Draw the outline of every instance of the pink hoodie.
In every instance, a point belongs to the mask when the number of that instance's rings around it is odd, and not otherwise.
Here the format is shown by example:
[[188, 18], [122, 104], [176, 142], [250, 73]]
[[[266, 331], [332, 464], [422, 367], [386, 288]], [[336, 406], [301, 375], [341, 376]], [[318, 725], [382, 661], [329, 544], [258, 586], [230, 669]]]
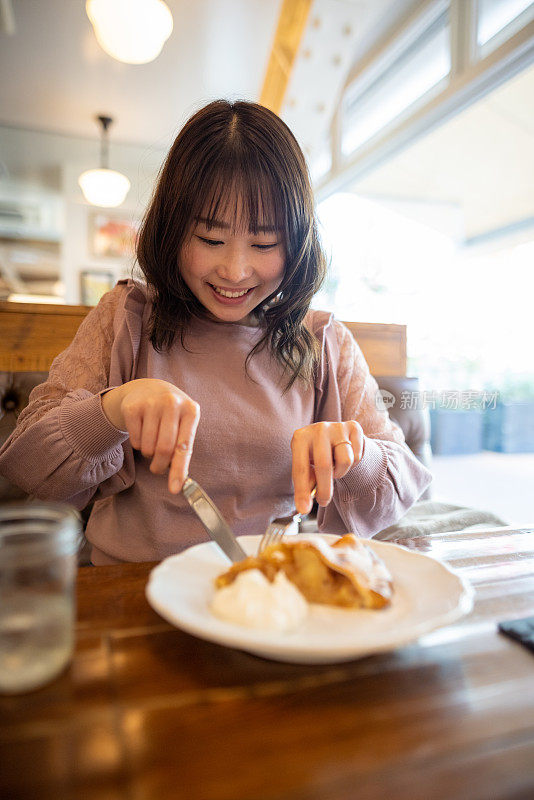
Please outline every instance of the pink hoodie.
[[367, 538], [398, 520], [429, 485], [432, 476], [405, 445], [402, 432], [375, 403], [377, 385], [351, 333], [328, 313], [310, 310], [306, 322], [322, 344], [322, 357], [313, 387], [298, 380], [284, 395], [285, 377], [279, 363], [266, 348], [250, 360], [248, 377], [244, 370], [245, 357], [262, 333], [257, 327], [195, 320], [183, 348], [178, 340], [168, 353], [158, 353], [150, 344], [146, 330], [152, 304], [146, 286], [129, 280], [119, 282], [85, 318], [70, 346], [53, 361], [47, 381], [34, 389], [12, 435], [0, 451], [0, 473], [35, 497], [68, 502], [80, 509], [95, 500], [86, 531], [95, 564], [160, 559], [209, 538], [182, 496], [168, 493], [166, 475], [151, 474], [148, 460], [130, 446], [127, 432], [116, 429], [102, 411], [101, 393], [136, 378], [153, 377], [172, 382], [200, 404], [201, 415], [189, 472], [212, 496], [236, 534], [262, 533], [270, 519], [294, 508], [290, 440], [295, 429], [319, 421], [358, 420], [366, 436], [363, 457], [343, 478], [335, 481], [333, 502], [319, 510], [318, 525], [322, 531], [342, 533], [349, 529]]

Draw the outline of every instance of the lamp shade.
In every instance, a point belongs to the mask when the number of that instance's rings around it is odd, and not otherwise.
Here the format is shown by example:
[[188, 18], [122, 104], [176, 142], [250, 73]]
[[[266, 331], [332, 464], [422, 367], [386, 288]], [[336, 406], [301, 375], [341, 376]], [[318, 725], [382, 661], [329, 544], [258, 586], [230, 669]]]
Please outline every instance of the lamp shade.
[[173, 20], [171, 12], [163, 0], [87, 0], [86, 5], [87, 14], [93, 26], [97, 40], [102, 48], [112, 57], [123, 62], [133, 64], [142, 64], [154, 60], [160, 53], [173, 28]]
[[121, 173], [104, 168], [94, 169], [83, 172], [79, 177], [78, 182], [87, 201], [95, 206], [108, 207], [115, 207], [121, 205], [125, 198], [131, 186], [129, 179]]

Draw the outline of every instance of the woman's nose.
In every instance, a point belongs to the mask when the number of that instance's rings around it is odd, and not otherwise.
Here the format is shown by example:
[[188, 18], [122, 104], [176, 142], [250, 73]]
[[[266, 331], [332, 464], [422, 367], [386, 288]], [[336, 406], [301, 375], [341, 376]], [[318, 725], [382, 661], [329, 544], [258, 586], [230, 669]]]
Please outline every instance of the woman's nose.
[[235, 250], [226, 254], [222, 259], [217, 269], [218, 275], [222, 278], [233, 284], [238, 284], [249, 278], [253, 272], [253, 268], [246, 252], [243, 252]]

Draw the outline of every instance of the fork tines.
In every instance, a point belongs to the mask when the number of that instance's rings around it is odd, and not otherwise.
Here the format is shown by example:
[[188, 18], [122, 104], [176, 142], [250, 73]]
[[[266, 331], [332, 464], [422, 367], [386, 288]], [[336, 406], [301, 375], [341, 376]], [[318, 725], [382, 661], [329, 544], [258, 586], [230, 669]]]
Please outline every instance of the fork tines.
[[283, 517], [274, 519], [269, 525], [259, 544], [258, 555], [267, 547], [281, 541], [287, 530], [294, 522], [299, 523], [301, 518], [299, 513], [285, 517]]

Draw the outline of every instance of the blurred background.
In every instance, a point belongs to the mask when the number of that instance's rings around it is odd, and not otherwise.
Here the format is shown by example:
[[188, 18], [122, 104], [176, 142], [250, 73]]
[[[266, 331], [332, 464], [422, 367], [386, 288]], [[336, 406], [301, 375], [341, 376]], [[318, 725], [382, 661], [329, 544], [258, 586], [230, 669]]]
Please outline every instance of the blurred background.
[[[314, 304], [345, 320], [406, 324], [408, 333], [408, 374], [420, 377], [420, 396], [431, 412], [436, 497], [453, 502], [490, 508], [512, 524], [534, 523], [534, 360], [533, 355], [534, 231], [534, 3], [523, 0], [171, 0], [78, 0], [0, 0], [0, 299], [7, 301], [91, 305], [120, 278], [136, 272], [132, 244], [165, 154], [186, 118], [207, 102], [218, 97], [259, 101], [283, 116], [304, 149], [315, 186], [322, 237], [330, 259], [329, 279]], [[135, 11], [152, 12], [156, 16], [141, 18], [142, 50], [134, 53]], [[118, 174], [114, 186], [96, 187], [100, 168]]]

